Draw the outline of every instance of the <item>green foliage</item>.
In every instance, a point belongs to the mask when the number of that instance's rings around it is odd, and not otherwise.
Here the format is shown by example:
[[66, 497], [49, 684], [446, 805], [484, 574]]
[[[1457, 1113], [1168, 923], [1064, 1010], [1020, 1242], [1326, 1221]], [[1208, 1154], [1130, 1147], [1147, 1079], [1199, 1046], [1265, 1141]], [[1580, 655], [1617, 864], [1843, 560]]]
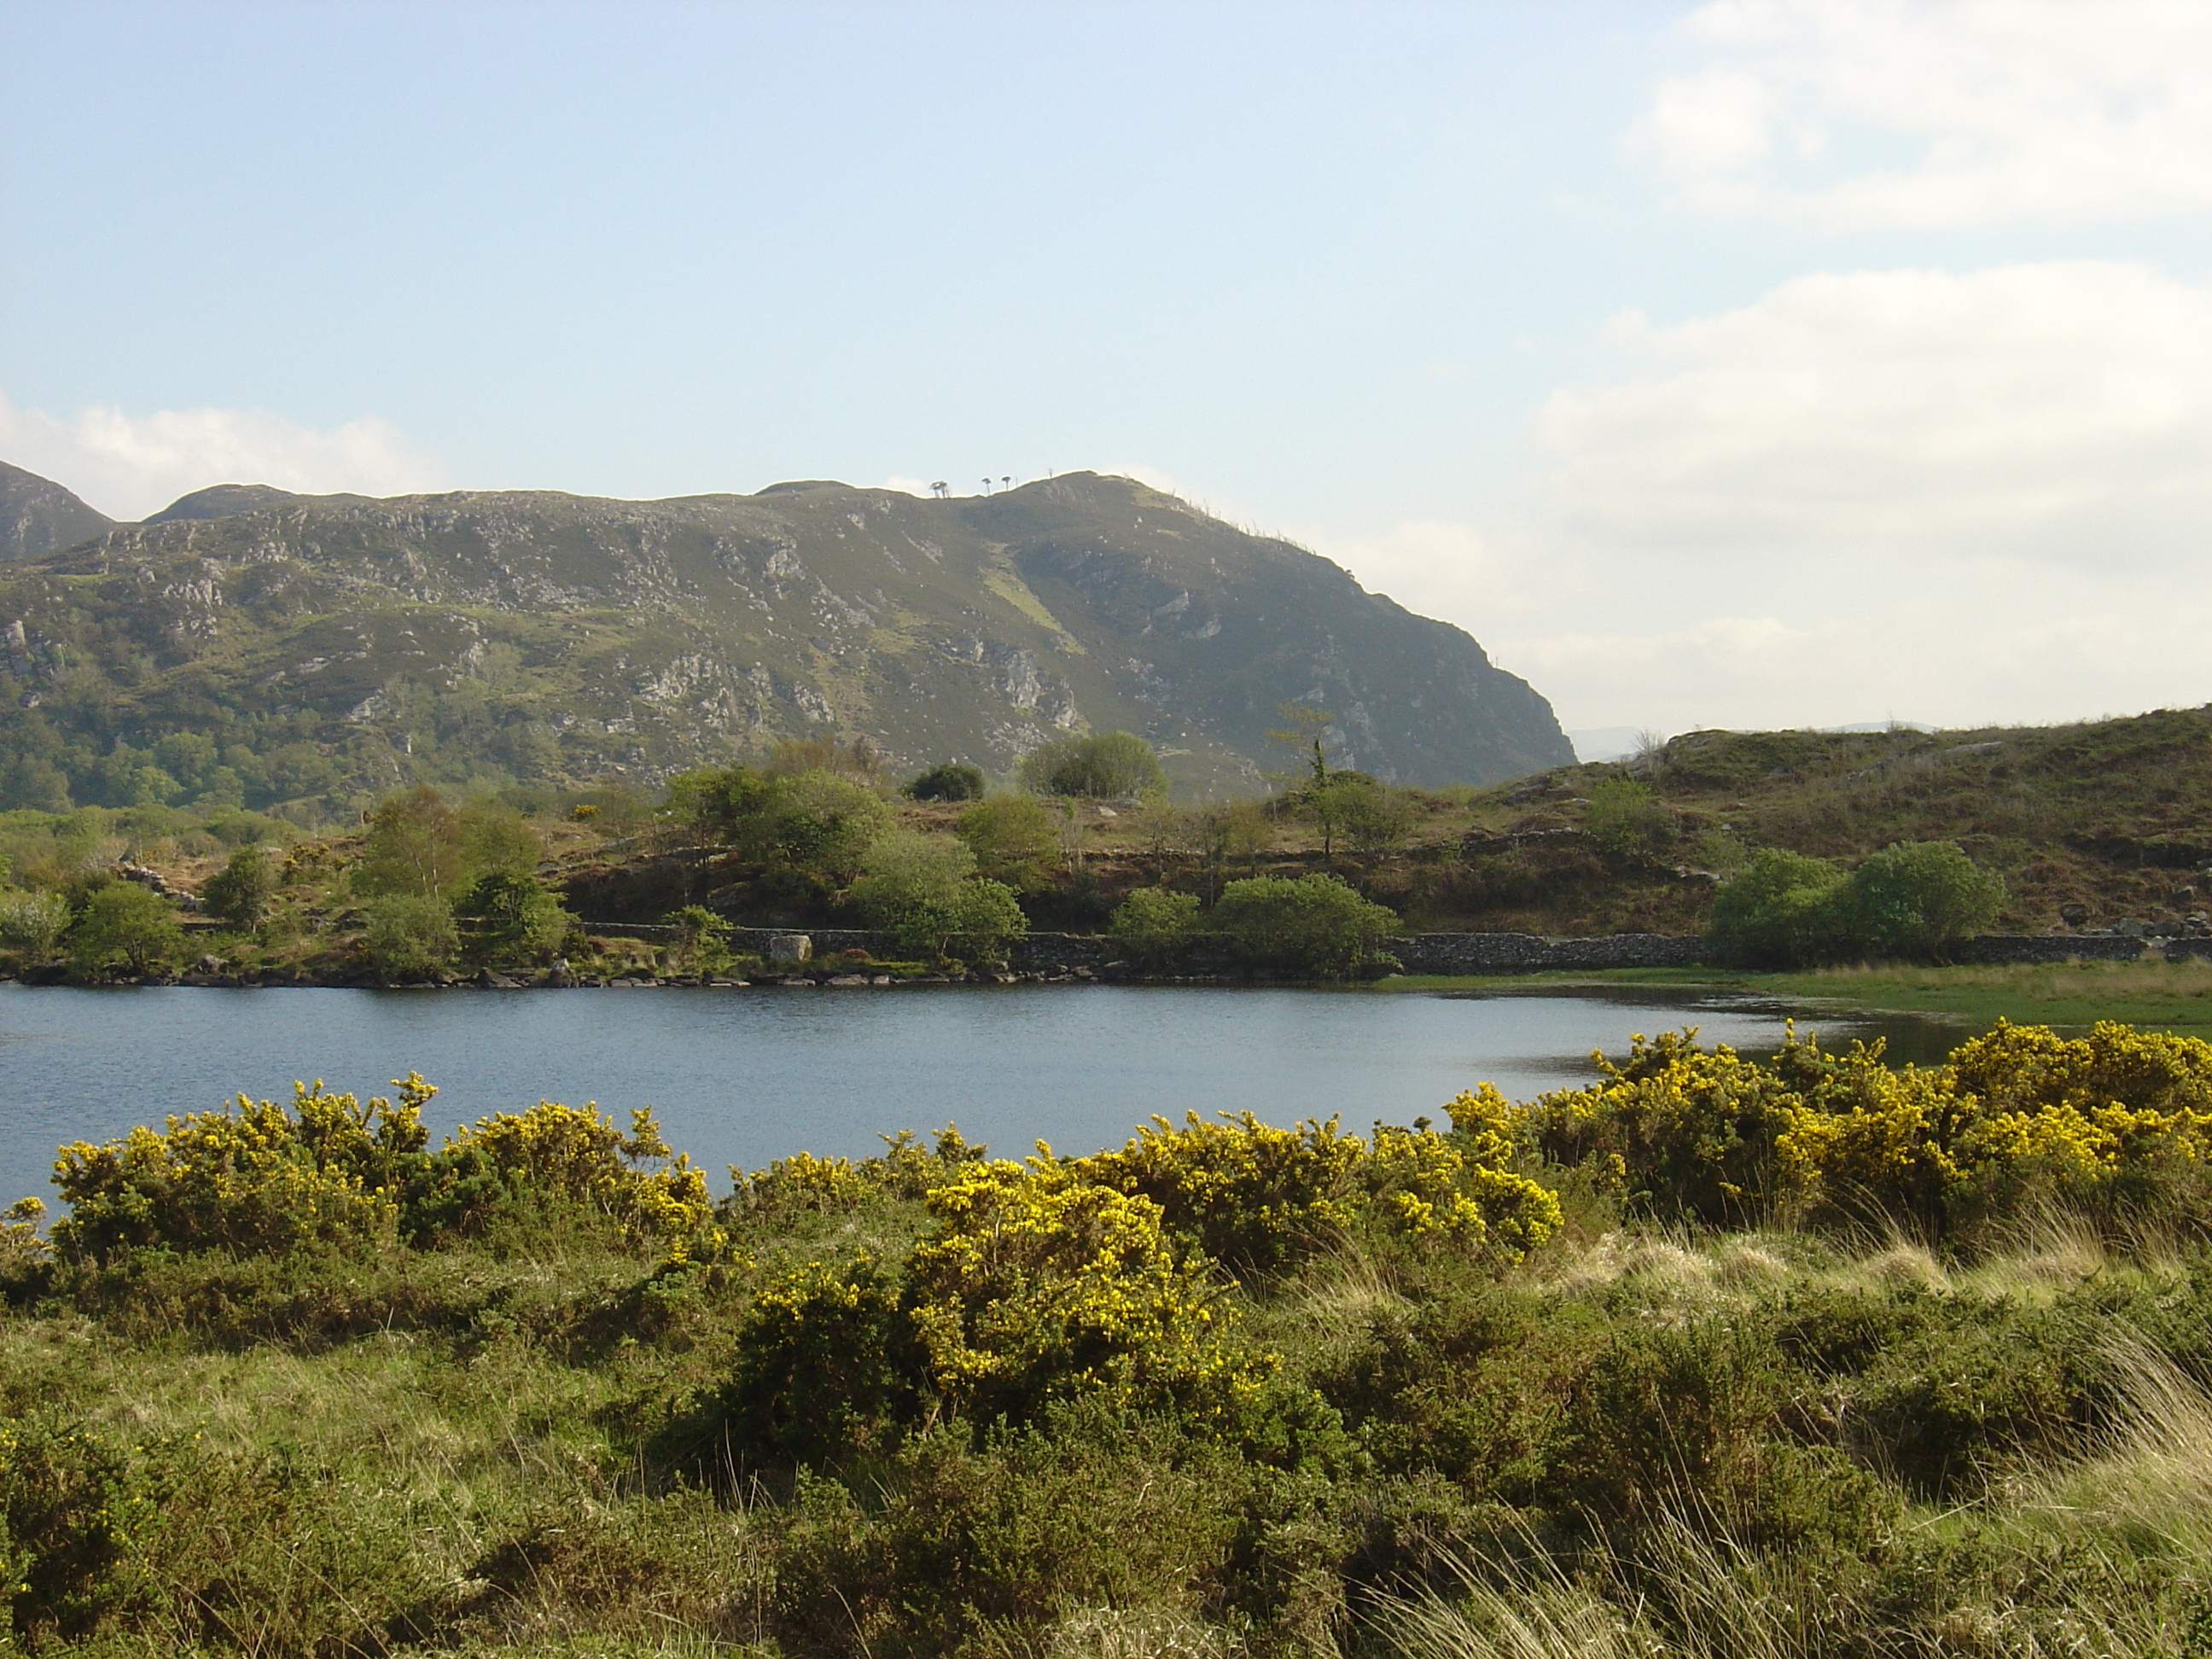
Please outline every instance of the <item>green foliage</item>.
[[1053, 810], [1035, 796], [1024, 793], [1006, 793], [976, 800], [961, 811], [954, 831], [973, 853], [980, 872], [1026, 895], [1048, 887], [1060, 869], [1059, 820]]
[[0, 1571], [4, 1571], [13, 1635], [33, 1650], [91, 1634], [104, 1619], [153, 1599], [139, 1557], [143, 1537], [158, 1516], [143, 1462], [102, 1428], [46, 1411], [0, 1422]]
[[878, 838], [866, 852], [864, 873], [853, 884], [850, 897], [872, 926], [893, 933], [902, 949], [931, 958], [956, 954], [970, 960], [996, 960], [1027, 926], [1012, 890], [1001, 883], [976, 876], [975, 857], [959, 840], [896, 829]]
[[118, 973], [145, 974], [173, 967], [183, 954], [183, 935], [176, 910], [168, 901], [138, 884], [118, 880], [101, 884], [89, 894], [64, 937], [73, 974], [94, 981]]
[[725, 959], [732, 924], [721, 915], [704, 905], [688, 905], [662, 917], [662, 923], [678, 928], [677, 954], [693, 965], [703, 965]]
[[1163, 964], [1189, 941], [1200, 927], [1199, 900], [1195, 896], [1160, 887], [1135, 889], [1117, 906], [1109, 921], [1109, 933], [1118, 943], [1146, 963]]
[[211, 915], [238, 927], [250, 929], [262, 922], [281, 884], [276, 860], [265, 846], [251, 842], [235, 851], [222, 869], [207, 881], [201, 895], [204, 907]]
[[1833, 897], [1847, 878], [1831, 862], [1776, 848], [1764, 848], [1753, 854], [1740, 871], [1721, 884], [1714, 897], [1710, 927], [1713, 945], [1734, 960], [1754, 965], [1784, 965], [1813, 959], [1826, 950], [1832, 937]]
[[466, 870], [466, 846], [462, 817], [433, 787], [423, 785], [386, 798], [370, 813], [362, 853], [350, 874], [354, 890], [365, 896], [429, 900], [446, 899], [460, 886]]
[[419, 1115], [434, 1091], [412, 1073], [399, 1085], [398, 1099], [356, 1097], [300, 1084], [289, 1107], [240, 1095], [233, 1109], [170, 1117], [163, 1131], [139, 1126], [119, 1141], [64, 1146], [54, 1178], [71, 1211], [52, 1231], [63, 1253], [104, 1259], [122, 1251], [156, 1247], [179, 1251], [223, 1249], [246, 1254], [280, 1254], [313, 1245], [372, 1253], [395, 1242], [399, 1217], [398, 1190], [427, 1138]]
[[51, 958], [71, 918], [68, 903], [59, 894], [49, 892], [0, 890], [0, 946], [24, 963], [40, 963]]
[[1842, 956], [1930, 957], [1994, 920], [2003, 901], [2003, 885], [1950, 843], [1896, 845], [1872, 856], [1847, 877], [1830, 862], [1771, 848], [1760, 850], [1720, 886], [1714, 901], [1711, 927], [1714, 943], [1735, 960], [1755, 965], [1788, 966]]
[[1853, 871], [1839, 904], [1837, 933], [1857, 950], [1878, 957], [1928, 957], [1939, 955], [1956, 940], [1989, 927], [2002, 906], [2005, 890], [2000, 879], [1975, 865], [1956, 845], [1946, 842], [1895, 845], [1873, 854]]
[[364, 908], [365, 924], [362, 946], [370, 962], [385, 977], [399, 980], [422, 978], [451, 967], [461, 946], [452, 904], [441, 897], [396, 891], [374, 899]]
[[1255, 877], [1228, 883], [1210, 918], [1211, 926], [1226, 939], [1249, 969], [1257, 972], [1317, 978], [1346, 978], [1366, 970], [1377, 958], [1382, 940], [1399, 930], [1399, 918], [1385, 907], [1370, 902], [1334, 876], [1309, 875], [1294, 878]]
[[1583, 821], [1584, 831], [1606, 851], [1620, 855], [1656, 851], [1672, 843], [1680, 832], [1679, 818], [1663, 805], [1648, 785], [1627, 777], [1603, 778], [1589, 788]]
[[1120, 731], [1050, 739], [1024, 757], [1019, 772], [1024, 783], [1036, 793], [1062, 796], [1110, 799], [1133, 799], [1164, 790], [1166, 779], [1151, 744], [1134, 734]]
[[559, 898], [532, 875], [495, 872], [479, 877], [454, 907], [455, 918], [471, 925], [470, 947], [481, 956], [534, 963], [547, 961], [556, 953], [577, 924], [577, 919], [561, 904]]
[[985, 795], [986, 780], [981, 769], [969, 763], [946, 761], [926, 770], [905, 785], [902, 793], [915, 800], [956, 802], [981, 800]]
[[684, 775], [672, 782], [667, 811], [726, 840], [744, 857], [771, 866], [789, 869], [836, 885], [851, 881], [871, 843], [893, 826], [892, 811], [873, 788], [822, 769], [771, 775], [743, 766]]
[[1415, 817], [1414, 807], [1409, 796], [1356, 770], [1331, 771], [1300, 789], [1292, 799], [1299, 815], [1316, 825], [1322, 835], [1324, 856], [1332, 856], [1339, 836], [1349, 842], [1358, 852], [1370, 857], [1386, 854], [1401, 847]]

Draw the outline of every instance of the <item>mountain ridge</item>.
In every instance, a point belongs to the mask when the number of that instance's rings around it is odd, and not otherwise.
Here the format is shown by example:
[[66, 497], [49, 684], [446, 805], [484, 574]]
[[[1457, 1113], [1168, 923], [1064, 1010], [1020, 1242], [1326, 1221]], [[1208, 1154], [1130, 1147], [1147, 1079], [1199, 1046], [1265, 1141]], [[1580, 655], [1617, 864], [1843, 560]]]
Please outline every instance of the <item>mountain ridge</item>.
[[[0, 627], [22, 635], [0, 649], [10, 708], [0, 721], [0, 759], [29, 757], [107, 796], [84, 744], [143, 750], [194, 731], [224, 752], [311, 744], [332, 763], [317, 793], [361, 793], [400, 779], [576, 781], [613, 775], [653, 781], [679, 767], [757, 752], [783, 737], [866, 735], [901, 766], [957, 756], [1000, 773], [1048, 737], [1085, 728], [1137, 730], [1157, 744], [1183, 787], [1256, 786], [1285, 701], [1330, 708], [1336, 762], [1407, 783], [1488, 782], [1572, 760], [1547, 702], [1455, 626], [1416, 616], [1309, 550], [1239, 531], [1136, 481], [1075, 472], [988, 496], [933, 499], [821, 480], [641, 502], [526, 489], [380, 497], [299, 495], [264, 486], [216, 485], [135, 525], [109, 524], [72, 546], [0, 566]], [[289, 799], [287, 782], [225, 759], [250, 796]], [[149, 759], [186, 791], [213, 768]]]

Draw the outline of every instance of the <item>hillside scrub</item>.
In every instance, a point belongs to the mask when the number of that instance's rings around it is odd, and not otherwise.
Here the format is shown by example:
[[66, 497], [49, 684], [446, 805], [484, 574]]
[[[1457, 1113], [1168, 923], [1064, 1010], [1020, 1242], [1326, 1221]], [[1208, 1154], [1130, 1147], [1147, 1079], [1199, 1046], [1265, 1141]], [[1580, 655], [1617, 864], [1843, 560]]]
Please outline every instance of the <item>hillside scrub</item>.
[[375, 1654], [729, 1651], [769, 1656], [1146, 1652], [1392, 1659], [1474, 1655], [1886, 1659], [2062, 1652], [2197, 1659], [2207, 1626], [2212, 1277], [2203, 1153], [2212, 1123], [2212, 1046], [2111, 1026], [2079, 1038], [2008, 1026], [1917, 1073], [1797, 1041], [1761, 1062], [1674, 1036], [1639, 1043], [1592, 1084], [1517, 1105], [1478, 1084], [1439, 1109], [1449, 1127], [1164, 1121], [1106, 1152], [1001, 1160], [949, 1130], [860, 1160], [796, 1154], [744, 1175], [720, 1202], [651, 1125], [546, 1103], [434, 1136], [420, 1078], [367, 1103], [313, 1087], [63, 1151], [64, 1214], [42, 1243], [23, 1206], [0, 1229], [0, 1503], [12, 1571], [5, 1620], [31, 1653]]

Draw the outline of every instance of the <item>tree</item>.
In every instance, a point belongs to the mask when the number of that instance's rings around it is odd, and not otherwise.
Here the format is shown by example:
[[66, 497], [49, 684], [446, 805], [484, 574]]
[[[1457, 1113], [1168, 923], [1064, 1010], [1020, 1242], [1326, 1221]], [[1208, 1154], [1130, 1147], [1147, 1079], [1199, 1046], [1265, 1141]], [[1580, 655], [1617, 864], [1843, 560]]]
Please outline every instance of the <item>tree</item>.
[[392, 893], [374, 899], [366, 908], [367, 922], [362, 942], [365, 951], [380, 973], [391, 979], [419, 979], [450, 966], [460, 948], [452, 907], [442, 899], [417, 894]]
[[692, 904], [663, 916], [662, 922], [678, 930], [675, 953], [695, 969], [724, 958], [726, 944], [732, 930], [731, 922], [704, 905]]
[[369, 815], [362, 854], [351, 875], [354, 888], [365, 896], [402, 896], [439, 899], [461, 883], [467, 864], [462, 819], [434, 787], [426, 784], [386, 798]]
[[975, 801], [961, 811], [954, 832], [973, 854], [980, 872], [1022, 893], [1033, 893], [1050, 886], [1060, 863], [1059, 824], [1053, 810], [1035, 796], [1023, 793], [1006, 793]]
[[1997, 878], [1977, 866], [1953, 842], [1897, 843], [1869, 857], [1852, 872], [1844, 892], [1836, 900], [1838, 932], [1864, 953], [1880, 956], [1935, 957], [1958, 939], [1988, 927], [2002, 908], [2005, 890]]
[[24, 964], [48, 961], [71, 919], [68, 902], [58, 893], [33, 891], [0, 892], [0, 947], [11, 952]]
[[1324, 708], [1294, 702], [1279, 703], [1278, 711], [1286, 726], [1267, 731], [1268, 738], [1289, 749], [1299, 757], [1299, 771], [1287, 775], [1271, 775], [1277, 781], [1315, 787], [1324, 785], [1331, 775], [1325, 752], [1326, 738], [1334, 723], [1333, 714]]
[[1054, 739], [1039, 746], [1024, 757], [1020, 769], [1022, 781], [1040, 793], [1092, 799], [1132, 799], [1165, 790], [1165, 776], [1151, 745], [1135, 734], [1117, 731]]
[[878, 837], [866, 852], [864, 872], [852, 884], [851, 898], [872, 926], [895, 935], [901, 948], [932, 958], [957, 951], [970, 960], [994, 960], [1027, 926], [1012, 890], [1001, 883], [975, 875], [976, 860], [963, 843], [951, 838], [896, 829]]
[[1370, 902], [1334, 876], [1313, 874], [1295, 878], [1255, 877], [1229, 883], [1210, 919], [1212, 927], [1225, 936], [1249, 968], [1262, 972], [1329, 978], [1351, 976], [1376, 959], [1381, 940], [1399, 929], [1399, 918], [1387, 908]]
[[206, 882], [201, 896], [204, 907], [210, 915], [237, 927], [250, 929], [258, 925], [265, 917], [280, 884], [278, 871], [268, 848], [258, 843], [249, 843], [235, 851], [222, 870]]
[[542, 962], [556, 954], [578, 920], [560, 903], [559, 898], [532, 875], [493, 871], [479, 877], [453, 908], [457, 918], [472, 923], [473, 948], [483, 954]]
[[1826, 948], [1833, 932], [1832, 896], [1845, 884], [1844, 874], [1831, 862], [1774, 848], [1754, 852], [1739, 872], [1721, 884], [1716, 893], [1710, 921], [1711, 939], [1717, 949], [1732, 959], [1752, 965], [1786, 966], [1809, 960]]
[[546, 854], [544, 837], [513, 808], [491, 800], [468, 803], [458, 814], [463, 853], [464, 880], [493, 873], [531, 877]]
[[175, 910], [168, 902], [143, 885], [125, 881], [112, 881], [92, 891], [64, 938], [73, 971], [82, 977], [96, 979], [117, 970], [142, 974], [173, 964], [182, 952], [183, 935]]
[[925, 771], [904, 786], [903, 793], [915, 800], [951, 802], [980, 800], [985, 794], [987, 780], [980, 769], [968, 763], [946, 761]]

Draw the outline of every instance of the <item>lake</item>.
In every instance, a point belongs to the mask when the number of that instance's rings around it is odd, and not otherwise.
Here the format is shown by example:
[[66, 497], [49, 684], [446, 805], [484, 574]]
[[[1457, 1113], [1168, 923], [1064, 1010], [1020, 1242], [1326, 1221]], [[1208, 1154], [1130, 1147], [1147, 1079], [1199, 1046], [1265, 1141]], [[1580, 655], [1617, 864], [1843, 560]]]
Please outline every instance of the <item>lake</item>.
[[[397, 991], [149, 988], [86, 990], [0, 985], [0, 1201], [29, 1192], [48, 1196], [54, 1148], [64, 1140], [109, 1139], [170, 1114], [218, 1107], [239, 1091], [287, 1099], [295, 1078], [370, 1095], [412, 1067], [441, 1088], [426, 1116], [437, 1128], [544, 1099], [596, 1103], [622, 1122], [632, 1106], [654, 1107], [670, 1144], [691, 1153], [721, 1190], [724, 1165], [757, 1166], [798, 1149], [860, 1157], [879, 1149], [878, 1133], [954, 1123], [1002, 1155], [1023, 1154], [1040, 1138], [1070, 1153], [1118, 1144], [1150, 1115], [1245, 1109], [1276, 1124], [1340, 1114], [1348, 1128], [1431, 1115], [1458, 1091], [1490, 1079], [1516, 1100], [1590, 1079], [1589, 1051], [1625, 1052], [1631, 1034], [1697, 1024], [1704, 1039], [1761, 1052], [1779, 1044], [1787, 1006], [1677, 987], [1385, 994], [1365, 990], [1110, 986]], [[1900, 1060], [1936, 1060], [1971, 1028], [1923, 1017], [1802, 1016], [1832, 1047], [1880, 1035]]]

